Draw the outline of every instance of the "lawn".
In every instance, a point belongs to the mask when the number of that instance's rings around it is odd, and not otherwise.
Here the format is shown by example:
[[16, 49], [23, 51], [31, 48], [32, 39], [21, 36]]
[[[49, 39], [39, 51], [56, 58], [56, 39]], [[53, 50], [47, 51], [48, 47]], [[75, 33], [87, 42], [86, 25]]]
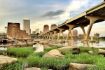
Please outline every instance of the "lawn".
[[[38, 67], [42, 69], [43, 70], [51, 69], [56, 70], [68, 70], [69, 68], [69, 64], [71, 63], [75, 63], [88, 64], [92, 64], [98, 66], [95, 69], [89, 68], [89, 70], [105, 70], [105, 57], [102, 55], [100, 55], [96, 52], [98, 52], [98, 49], [92, 48], [88, 48], [80, 47], [80, 52], [81, 50], [80, 54], [72, 54], [72, 50], [71, 49], [65, 50], [60, 50], [60, 51], [64, 56], [64, 58], [44, 58], [43, 55], [53, 49], [56, 49], [60, 47], [54, 46], [49, 47], [51, 48], [46, 48], [45, 51], [46, 52], [34, 53], [34, 49], [33, 51], [32, 47], [16, 48], [8, 48], [7, 53], [8, 56], [10, 56], [18, 58], [18, 61], [15, 63], [8, 65], [8, 64], [3, 66], [3, 68], [1, 69], [0, 70], [7, 70], [5, 69], [10, 70], [21, 70], [25, 67]], [[93, 51], [93, 54], [89, 54], [88, 51]]]

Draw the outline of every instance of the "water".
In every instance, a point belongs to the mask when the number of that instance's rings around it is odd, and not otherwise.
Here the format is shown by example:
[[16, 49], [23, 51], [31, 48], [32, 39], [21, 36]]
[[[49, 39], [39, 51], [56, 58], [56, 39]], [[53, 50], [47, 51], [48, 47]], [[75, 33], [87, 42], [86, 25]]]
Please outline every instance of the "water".
[[[92, 47], [101, 48], [105, 48], [105, 41], [101, 41], [98, 43], [91, 43], [89, 44], [91, 48]], [[82, 44], [79, 40], [77, 46], [83, 46], [83, 42]]]
[[101, 48], [105, 48], [105, 41], [101, 41], [98, 43], [93, 44], [93, 47]]

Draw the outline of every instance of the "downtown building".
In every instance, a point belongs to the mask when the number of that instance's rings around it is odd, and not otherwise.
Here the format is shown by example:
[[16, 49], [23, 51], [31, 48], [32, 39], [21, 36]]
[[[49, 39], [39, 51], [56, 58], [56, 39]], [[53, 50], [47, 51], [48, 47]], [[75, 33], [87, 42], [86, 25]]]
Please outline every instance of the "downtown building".
[[24, 29], [29, 36], [31, 33], [30, 24], [30, 20], [24, 19], [23, 22], [23, 31]]
[[44, 25], [43, 29], [43, 33], [45, 33], [49, 31], [49, 25]]
[[20, 27], [20, 23], [16, 23], [8, 22], [7, 31], [7, 38], [13, 40], [15, 39], [20, 40], [31, 39], [31, 38], [28, 34], [28, 32], [27, 34], [25, 30], [21, 30]]

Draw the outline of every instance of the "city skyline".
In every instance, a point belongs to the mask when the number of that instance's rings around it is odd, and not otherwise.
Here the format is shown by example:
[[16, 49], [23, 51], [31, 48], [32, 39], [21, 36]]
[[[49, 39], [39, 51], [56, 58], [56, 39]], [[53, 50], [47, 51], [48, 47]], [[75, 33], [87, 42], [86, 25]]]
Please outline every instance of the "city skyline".
[[[1, 7], [0, 13], [1, 11], [0, 18], [0, 32], [4, 32], [5, 30], [5, 26], [7, 26], [7, 23], [10, 22], [17, 22], [22, 24], [21, 29], [23, 26], [23, 19], [27, 18], [30, 19], [31, 23], [31, 28], [33, 32], [34, 30], [39, 28], [42, 32], [43, 28], [43, 25], [46, 24], [50, 25], [53, 24], [61, 24], [68, 19], [72, 17], [74, 17], [86, 10], [104, 1], [105, 0], [93, 0], [95, 1], [89, 0], [65, 0], [67, 1], [63, 0], [42, 0], [44, 1], [40, 0], [12, 0], [13, 1], [7, 0], [0, 0], [0, 9]], [[105, 26], [103, 26], [105, 22], [101, 22], [100, 24], [102, 25], [96, 24], [95, 24], [92, 31], [95, 33], [98, 32], [102, 34], [103, 35], [105, 34], [105, 30], [102, 29], [105, 28]], [[81, 34], [81, 31], [80, 32]]]

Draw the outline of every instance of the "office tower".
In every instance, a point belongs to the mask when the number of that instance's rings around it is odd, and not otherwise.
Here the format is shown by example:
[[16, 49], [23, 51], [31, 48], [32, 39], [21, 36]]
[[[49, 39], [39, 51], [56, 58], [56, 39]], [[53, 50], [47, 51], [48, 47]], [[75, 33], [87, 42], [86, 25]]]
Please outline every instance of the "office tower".
[[49, 31], [49, 25], [44, 25], [43, 32], [45, 33]]
[[56, 24], [52, 24], [51, 26], [51, 30], [55, 29], [57, 26]]
[[26, 34], [27, 32], [29, 36], [31, 33], [30, 24], [30, 20], [25, 20], [27, 19], [23, 20], [23, 28], [26, 32]]

